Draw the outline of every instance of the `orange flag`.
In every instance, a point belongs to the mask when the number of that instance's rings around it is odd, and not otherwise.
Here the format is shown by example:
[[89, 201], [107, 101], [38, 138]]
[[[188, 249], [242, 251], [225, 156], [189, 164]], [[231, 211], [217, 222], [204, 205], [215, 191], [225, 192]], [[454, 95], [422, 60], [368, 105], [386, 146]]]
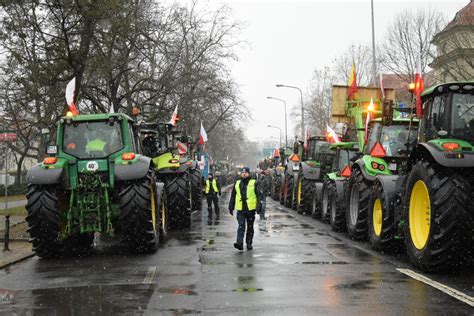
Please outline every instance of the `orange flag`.
[[352, 66], [351, 71], [349, 78], [349, 80], [348, 87], [349, 85], [348, 92], [348, 100], [354, 100], [356, 97], [357, 89], [357, 85], [356, 72], [355, 65], [353, 62]]

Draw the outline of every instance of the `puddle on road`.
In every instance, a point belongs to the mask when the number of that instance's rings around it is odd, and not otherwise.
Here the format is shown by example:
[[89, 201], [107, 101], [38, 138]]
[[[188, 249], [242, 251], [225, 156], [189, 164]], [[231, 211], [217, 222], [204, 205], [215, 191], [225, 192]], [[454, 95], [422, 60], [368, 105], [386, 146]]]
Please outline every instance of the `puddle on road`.
[[254, 264], [247, 264], [239, 263], [235, 263], [236, 266], [240, 268], [249, 268], [254, 267]]
[[202, 247], [197, 249], [199, 250], [197, 251], [210, 252], [216, 252], [220, 250], [214, 247]]
[[260, 288], [238, 288], [233, 290], [235, 292], [251, 292], [249, 293], [255, 292], [259, 292], [264, 290]]
[[360, 280], [355, 282], [347, 283], [343, 283], [336, 285], [335, 285], [331, 287], [335, 289], [354, 290], [364, 290], [375, 289], [374, 282], [373, 280]]
[[202, 312], [197, 310], [183, 309], [168, 309], [164, 310], [160, 310], [158, 311], [169, 312], [173, 313], [173, 315], [182, 315], [195, 314], [199, 314]]

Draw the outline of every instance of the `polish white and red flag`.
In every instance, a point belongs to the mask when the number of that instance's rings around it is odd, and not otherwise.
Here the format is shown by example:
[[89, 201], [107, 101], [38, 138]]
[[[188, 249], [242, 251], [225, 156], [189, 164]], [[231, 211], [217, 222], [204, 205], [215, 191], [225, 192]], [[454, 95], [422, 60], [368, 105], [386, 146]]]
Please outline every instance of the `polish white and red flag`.
[[335, 131], [328, 125], [327, 126], [327, 136], [329, 143], [337, 143], [341, 142], [340, 138], [339, 137]]
[[74, 77], [67, 85], [65, 95], [67, 104], [70, 110], [74, 116], [78, 115], [79, 113], [74, 101], [76, 93], [76, 78]]
[[421, 95], [424, 89], [424, 81], [422, 76], [421, 65], [421, 57], [419, 54], [417, 64], [417, 68], [415, 74], [415, 84], [414, 91], [416, 98], [416, 112], [419, 119], [423, 114]]
[[186, 144], [179, 141], [178, 141], [176, 145], [178, 150], [178, 154], [181, 155], [185, 155], [187, 152], [188, 148]]
[[[371, 120], [371, 111], [367, 111], [367, 115], [365, 125], [364, 143], [367, 144], [368, 140], [369, 130], [369, 124]], [[373, 109], [374, 107], [373, 98], [371, 98], [369, 106], [369, 109]]]
[[179, 119], [178, 114], [178, 106], [177, 104], [172, 114], [172, 116], [169, 122], [167, 122], [173, 126], [177, 126], [176, 125]]
[[307, 126], [305, 134], [305, 138], [303, 146], [305, 150], [308, 150], [309, 144], [309, 140], [310, 136], [309, 133], [309, 129]]
[[202, 122], [201, 120], [200, 135], [199, 144], [202, 145], [206, 142], [208, 141], [207, 133], [206, 132], [203, 126]]

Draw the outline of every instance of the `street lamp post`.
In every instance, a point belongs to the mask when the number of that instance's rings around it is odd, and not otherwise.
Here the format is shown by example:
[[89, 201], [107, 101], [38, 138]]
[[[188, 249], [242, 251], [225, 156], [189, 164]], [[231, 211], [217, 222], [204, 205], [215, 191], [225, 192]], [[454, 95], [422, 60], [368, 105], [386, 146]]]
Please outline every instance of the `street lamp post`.
[[300, 92], [301, 100], [301, 139], [303, 139], [305, 138], [304, 127], [304, 110], [303, 99], [303, 95], [301, 89], [295, 86], [292, 86], [280, 84], [276, 84], [276, 87], [280, 88], [281, 87], [296, 89]]
[[[271, 97], [272, 96], [267, 96], [267, 99], [277, 100], [278, 101], [283, 102], [284, 106], [285, 114], [285, 148], [288, 147], [287, 134], [287, 114], [286, 105], [286, 101], [282, 99]], [[280, 146], [281, 148], [281, 145]]]
[[279, 141], [280, 145], [280, 149], [281, 147], [281, 132], [282, 132], [280, 127], [269, 125], [266, 126], [270, 128], [275, 128], [279, 130], [279, 137], [280, 143]]

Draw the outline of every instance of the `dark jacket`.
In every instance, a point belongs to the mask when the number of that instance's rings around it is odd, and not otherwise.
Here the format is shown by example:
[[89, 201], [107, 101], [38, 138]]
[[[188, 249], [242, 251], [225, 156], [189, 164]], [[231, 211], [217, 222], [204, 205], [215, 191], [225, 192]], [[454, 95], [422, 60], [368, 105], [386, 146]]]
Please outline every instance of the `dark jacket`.
[[[252, 177], [248, 177], [244, 179], [241, 179], [240, 188], [241, 195], [242, 199], [242, 204], [243, 210], [248, 210], [247, 201], [246, 203], [247, 198], [246, 193], [247, 195], [247, 186], [251, 178]], [[230, 199], [229, 206], [229, 211], [233, 211], [235, 207], [236, 191], [235, 187], [235, 183], [234, 182], [233, 188]], [[260, 206], [260, 202], [262, 198], [261, 192], [258, 186], [258, 182], [255, 185], [255, 193], [257, 197], [257, 210], [258, 212]]]

